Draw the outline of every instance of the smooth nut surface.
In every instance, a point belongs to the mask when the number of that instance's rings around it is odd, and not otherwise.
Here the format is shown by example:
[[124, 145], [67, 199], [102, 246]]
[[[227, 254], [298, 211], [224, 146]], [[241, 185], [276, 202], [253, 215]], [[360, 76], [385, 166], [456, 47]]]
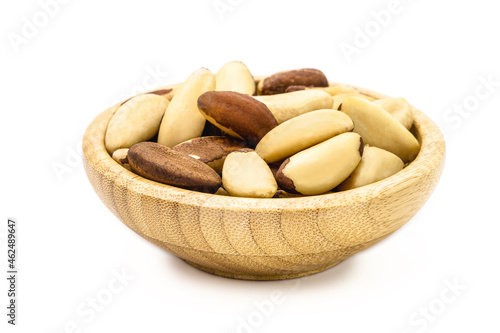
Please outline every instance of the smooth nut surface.
[[312, 88], [322, 90], [328, 93], [333, 96], [341, 94], [359, 94], [359, 91], [355, 88], [351, 86], [338, 83], [340, 84], [334, 84], [330, 85], [327, 87], [317, 88]]
[[121, 105], [116, 111], [110, 121], [106, 132], [105, 141], [106, 148], [110, 154], [120, 148], [129, 148], [136, 143], [148, 140], [154, 136], [158, 131], [162, 117], [169, 104], [168, 100], [160, 96], [152, 94], [143, 94], [132, 98]]
[[336, 95], [333, 96], [334, 103], [333, 104], [333, 109], [338, 110], [344, 99], [348, 98], [349, 97], [357, 97], [362, 98], [368, 101], [372, 101], [373, 99], [368, 96], [355, 92], [357, 93], [340, 93]]
[[145, 178], [158, 182], [186, 189], [210, 193], [215, 193], [222, 183], [219, 175], [210, 167], [202, 162], [195, 159], [161, 144], [150, 142], [143, 142], [135, 145], [130, 148], [128, 154], [128, 161], [132, 171], [140, 175]]
[[246, 65], [239, 61], [235, 61], [224, 64], [215, 75], [216, 83], [216, 91], [233, 91], [238, 92], [243, 94], [252, 95], [255, 93], [256, 86], [255, 81], [252, 75]]
[[257, 145], [255, 149], [258, 154], [268, 163], [273, 163], [284, 159], [298, 152], [328, 139], [334, 136], [345, 132], [352, 131], [354, 126], [352, 120], [345, 114], [341, 112], [329, 109], [323, 109], [310, 112], [291, 119], [279, 125], [266, 134]]
[[181, 86], [176, 89], [176, 92], [165, 112], [160, 128], [158, 138], [158, 143], [171, 147], [177, 144], [193, 138], [201, 136], [205, 125], [205, 119], [199, 112], [197, 106], [197, 100], [200, 95], [207, 91], [211, 91], [215, 89], [215, 76], [207, 69], [201, 68], [190, 75], [186, 81]]
[[381, 107], [373, 103], [358, 97], [347, 97], [341, 105], [340, 110], [348, 115], [354, 121], [354, 131], [362, 136], [366, 144], [384, 149], [397, 155], [406, 162], [412, 161], [417, 155], [420, 149], [420, 146], [417, 140], [406, 128]]
[[266, 105], [252, 97], [241, 93], [225, 91], [219, 92], [215, 91], [205, 93], [198, 98], [198, 107], [201, 113], [208, 121], [230, 135], [234, 137], [246, 140], [252, 146], [256, 145], [265, 134], [278, 125], [276, 119]]
[[337, 111], [339, 106], [346, 97], [353, 96], [357, 96], [365, 99], [371, 101], [376, 100], [372, 97], [361, 93], [356, 89], [350, 86], [345, 85], [341, 84], [335, 84], [327, 87], [317, 87], [295, 86], [291, 86], [286, 89], [285, 93], [304, 90], [318, 90], [323, 91], [329, 94], [333, 97], [333, 109]]
[[357, 133], [350, 132], [341, 134], [296, 154], [285, 160], [279, 170], [276, 178], [280, 187], [284, 190], [291, 193], [300, 193], [306, 195], [313, 195], [322, 194], [336, 187], [348, 177], [354, 170], [360, 162], [363, 151], [363, 141]]
[[341, 84], [334, 84], [326, 87], [308, 87], [303, 85], [299, 85], [289, 86], [286, 90], [285, 92], [290, 92], [302, 90], [306, 90], [311, 89], [324, 91], [328, 93], [332, 96], [334, 96], [340, 94], [353, 94], [351, 95], [359, 94], [359, 91], [353, 87], [347, 85]]
[[367, 145], [364, 149], [361, 161], [357, 167], [349, 177], [343, 183], [338, 186], [338, 190], [343, 191], [367, 185], [389, 177], [403, 169], [404, 165], [403, 161], [396, 155], [387, 151], [376, 147], [372, 147]]
[[261, 198], [272, 198], [278, 190], [276, 181], [269, 167], [255, 151], [249, 150], [245, 150], [230, 153], [227, 157], [224, 163], [222, 174], [222, 181], [225, 189], [231, 196]]
[[328, 93], [318, 90], [308, 90], [304, 90], [268, 96], [255, 96], [255, 99], [260, 101], [267, 106], [274, 116], [279, 124], [280, 124], [288, 120], [311, 111], [323, 109], [332, 109], [333, 105], [333, 99]]
[[210, 166], [217, 172], [221, 172], [226, 156], [231, 152], [245, 148], [249, 148], [248, 144], [244, 141], [227, 136], [209, 136], [205, 137], [195, 138], [179, 144], [171, 148], [174, 150], [190, 156]]
[[327, 87], [329, 84], [327, 79], [323, 72], [316, 69], [310, 69], [302, 69], [283, 71], [264, 78], [258, 83], [258, 95], [270, 95], [284, 93], [289, 86], [323, 87]]
[[410, 104], [403, 98], [394, 98], [390, 97], [386, 98], [380, 99], [374, 102], [376, 104], [380, 106], [388, 112], [406, 128], [410, 130], [413, 124], [414, 119]]

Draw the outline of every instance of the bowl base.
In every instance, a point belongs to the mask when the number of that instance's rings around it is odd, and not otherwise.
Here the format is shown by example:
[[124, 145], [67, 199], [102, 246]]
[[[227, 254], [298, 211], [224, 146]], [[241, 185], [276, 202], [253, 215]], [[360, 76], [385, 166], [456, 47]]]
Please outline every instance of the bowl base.
[[308, 271], [295, 273], [278, 275], [252, 275], [232, 273], [217, 270], [200, 265], [183, 259], [185, 262], [194, 267], [205, 272], [219, 276], [228, 278], [244, 280], [260, 281], [281, 280], [291, 279], [303, 277], [315, 274], [321, 272], [334, 266], [340, 263], [341, 261], [336, 262], [327, 266], [317, 269]]

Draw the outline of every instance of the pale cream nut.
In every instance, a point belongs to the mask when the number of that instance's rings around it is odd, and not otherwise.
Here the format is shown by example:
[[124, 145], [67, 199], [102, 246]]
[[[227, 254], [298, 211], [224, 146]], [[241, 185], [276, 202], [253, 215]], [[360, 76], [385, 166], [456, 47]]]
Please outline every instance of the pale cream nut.
[[323, 109], [332, 109], [333, 105], [333, 100], [330, 94], [319, 90], [308, 89], [304, 90], [267, 96], [255, 96], [255, 98], [265, 104], [273, 114], [279, 124], [298, 116], [313, 111]]
[[299, 85], [289, 86], [285, 92], [288, 92], [304, 90], [319, 90], [324, 91], [328, 93], [332, 96], [338, 95], [341, 94], [348, 94], [353, 95], [360, 94], [358, 90], [353, 87], [347, 85], [339, 84], [333, 84], [335, 85], [330, 85], [326, 87], [310, 87], [302, 85]]
[[406, 128], [410, 130], [413, 124], [414, 119], [410, 104], [403, 98], [398, 98], [388, 97], [390, 98], [385, 98], [375, 101], [374, 103], [380, 106], [388, 112]]
[[152, 94], [142, 94], [134, 97], [125, 102], [118, 108], [109, 122], [105, 137], [105, 146], [110, 154], [120, 148], [128, 148], [137, 143], [151, 139], [158, 131], [162, 117], [169, 104], [168, 100], [160, 96]]
[[286, 92], [291, 92], [305, 90], [318, 90], [325, 91], [333, 97], [333, 109], [337, 111], [339, 106], [345, 98], [351, 96], [355, 96], [363, 98], [370, 101], [374, 101], [375, 98], [361, 93], [353, 87], [341, 84], [337, 84], [326, 87], [317, 87], [295, 86], [291, 86], [287, 88]]
[[366, 144], [384, 149], [397, 155], [406, 162], [414, 160], [420, 150], [420, 146], [416, 138], [400, 123], [381, 107], [373, 103], [358, 97], [346, 97], [341, 105], [340, 110], [348, 115], [354, 121], [354, 132], [360, 134]]
[[362, 93], [341, 93], [334, 96], [333, 97], [334, 102], [333, 107], [333, 109], [338, 110], [340, 105], [342, 104], [343, 100], [347, 98], [348, 97], [353, 97], [351, 96], [362, 98], [368, 101], [373, 101], [374, 99], [369, 96], [361, 94]]
[[172, 99], [166, 111], [161, 124], [158, 137], [158, 143], [170, 147], [193, 138], [201, 136], [205, 125], [205, 119], [198, 110], [197, 103], [198, 97], [204, 93], [215, 89], [215, 77], [207, 68], [201, 68], [190, 75], [186, 81], [181, 86], [176, 89], [175, 95]]
[[268, 163], [273, 163], [284, 159], [298, 152], [328, 139], [336, 135], [353, 130], [353, 121], [344, 113], [330, 109], [323, 109], [310, 112], [288, 120], [279, 125], [266, 134], [256, 146], [255, 151]]
[[228, 193], [232, 196], [262, 198], [272, 198], [278, 190], [276, 181], [269, 167], [265, 162], [255, 151], [249, 150], [244, 150], [230, 153], [225, 160], [222, 172], [222, 178], [223, 186]]
[[346, 179], [354, 170], [360, 162], [364, 145], [360, 135], [356, 133], [348, 132], [336, 136], [312, 147], [298, 153], [285, 160], [279, 170], [276, 178], [280, 187], [287, 192], [296, 193], [300, 193], [306, 195], [315, 195], [322, 194], [333, 189]]
[[339, 185], [338, 190], [343, 191], [367, 185], [389, 177], [403, 169], [404, 165], [403, 161], [396, 155], [385, 150], [379, 148], [366, 145], [364, 149], [361, 161], [354, 171], [343, 183]]
[[327, 87], [319, 87], [309, 88], [311, 89], [315, 89], [322, 90], [328, 93], [333, 96], [340, 94], [359, 94], [359, 91], [355, 88], [351, 86], [342, 84], [332, 84], [334, 85], [330, 85]]
[[235, 61], [224, 64], [215, 75], [216, 83], [216, 91], [233, 91], [238, 92], [243, 94], [252, 95], [255, 93], [256, 87], [255, 81], [252, 75], [246, 65], [239, 61]]

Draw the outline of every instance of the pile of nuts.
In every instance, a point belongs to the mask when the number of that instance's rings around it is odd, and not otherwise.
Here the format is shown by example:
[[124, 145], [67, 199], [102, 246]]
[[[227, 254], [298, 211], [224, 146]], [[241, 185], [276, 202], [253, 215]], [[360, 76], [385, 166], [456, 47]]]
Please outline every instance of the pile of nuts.
[[106, 149], [117, 162], [138, 175], [153, 181], [190, 190], [241, 197], [268, 198], [285, 198], [303, 195], [316, 195], [352, 189], [376, 182], [397, 173], [416, 157], [420, 149], [419, 143], [410, 131], [413, 124], [413, 115], [410, 105], [402, 98], [375, 99], [349, 86], [338, 84], [331, 85], [323, 73], [315, 69], [302, 69], [280, 72], [261, 79], [257, 83], [245, 64], [236, 61], [225, 64], [215, 75], [205, 68], [201, 68], [190, 75], [184, 83], [171, 89], [161, 89], [136, 96], [122, 103], [115, 111], [109, 123], [105, 138]]

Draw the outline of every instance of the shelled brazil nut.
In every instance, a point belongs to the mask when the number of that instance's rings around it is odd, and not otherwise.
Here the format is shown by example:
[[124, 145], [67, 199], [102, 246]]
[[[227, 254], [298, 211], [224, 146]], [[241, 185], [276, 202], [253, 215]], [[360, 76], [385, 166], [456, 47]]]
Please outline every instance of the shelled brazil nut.
[[309, 195], [321, 194], [334, 188], [347, 178], [353, 172], [360, 162], [363, 151], [363, 139], [356, 133], [343, 133], [296, 154], [284, 161], [277, 174], [277, 181], [281, 188], [288, 192]]
[[405, 161], [408, 162], [413, 160], [420, 150], [420, 146], [416, 138], [399, 122], [388, 112], [378, 105], [362, 98], [353, 96], [345, 99], [338, 109], [347, 114], [354, 121], [354, 131], [362, 136], [367, 144], [387, 150], [395, 154]]
[[246, 65], [241, 62], [237, 61], [233, 61], [228, 63], [221, 67], [215, 75], [216, 83], [216, 91], [233, 91], [245, 94], [252, 95], [255, 93], [256, 87], [255, 81], [249, 70]]
[[411, 106], [405, 99], [390, 97], [377, 99], [356, 88], [342, 84], [330, 84], [323, 73], [316, 69], [299, 69], [279, 72], [260, 79], [253, 76], [244, 63], [233, 61], [222, 66], [214, 75], [210, 70], [203, 68], [192, 73], [185, 82], [171, 87], [163, 87], [131, 98], [118, 105], [109, 123], [105, 139], [106, 149], [120, 166], [147, 179], [170, 186], [224, 196], [250, 197], [273, 200], [289, 200], [307, 195], [330, 195], [368, 185], [396, 174], [415, 159], [420, 149], [420, 142], [412, 135], [413, 115]]
[[275, 179], [269, 167], [266, 163], [254, 150], [248, 149], [245, 149], [233, 152], [228, 155], [224, 164], [222, 175], [222, 180], [225, 188], [230, 195], [242, 197], [271, 198], [276, 194], [278, 187]]
[[310, 89], [312, 90], [304, 90], [280, 94], [264, 96], [256, 96], [255, 99], [265, 104], [269, 109], [278, 123], [282, 123], [288, 120], [306, 113], [309, 112], [321, 109], [332, 109], [333, 105], [333, 99], [331, 95], [324, 91]]
[[356, 168], [347, 179], [338, 186], [338, 190], [348, 190], [370, 184], [389, 177], [403, 169], [404, 165], [403, 161], [397, 156], [385, 150], [379, 148], [366, 145], [363, 150], [363, 154], [360, 162]]
[[302, 150], [319, 143], [339, 134], [353, 130], [353, 122], [347, 115], [341, 112], [330, 109], [321, 109], [304, 114], [291, 119], [279, 125], [267, 133], [256, 146], [257, 153], [268, 163], [273, 163], [284, 159]]
[[105, 144], [108, 152], [112, 153], [121, 148], [129, 148], [133, 145], [140, 142], [151, 139], [158, 131], [161, 120], [170, 102], [163, 97], [153, 94], [143, 94], [130, 99], [124, 103], [118, 108], [109, 122], [105, 138]]
[[410, 130], [413, 124], [413, 114], [411, 110], [411, 107], [407, 101], [403, 98], [397, 98], [389, 97], [374, 101], [374, 104], [380, 106], [390, 114], [398, 121], [407, 129]]
[[202, 134], [205, 124], [205, 118], [198, 112], [197, 105], [197, 100], [200, 95], [207, 91], [211, 91], [215, 89], [215, 77], [207, 68], [201, 68], [190, 75], [186, 81], [177, 89], [176, 93], [165, 111], [158, 134], [158, 143], [171, 147], [186, 140], [198, 137]]

